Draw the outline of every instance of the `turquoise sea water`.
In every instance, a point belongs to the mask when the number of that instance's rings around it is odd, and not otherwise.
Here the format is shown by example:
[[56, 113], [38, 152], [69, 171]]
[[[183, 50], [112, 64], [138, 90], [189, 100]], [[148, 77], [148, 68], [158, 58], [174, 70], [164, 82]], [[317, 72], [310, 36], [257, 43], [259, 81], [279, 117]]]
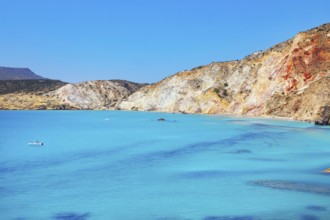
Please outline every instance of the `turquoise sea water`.
[[[330, 166], [330, 129], [307, 123], [252, 118], [235, 118], [220, 116], [191, 115], [113, 111], [0, 111], [0, 219], [63, 219], [68, 220], [101, 219], [156, 219], [169, 220], [190, 219], [213, 220], [247, 220], [256, 219], [289, 220], [293, 219], [304, 220], [330, 220], [330, 176], [320, 172]], [[31, 146], [27, 143], [36, 140], [44, 141], [44, 147]], [[156, 121], [162, 117], [167, 121]]]

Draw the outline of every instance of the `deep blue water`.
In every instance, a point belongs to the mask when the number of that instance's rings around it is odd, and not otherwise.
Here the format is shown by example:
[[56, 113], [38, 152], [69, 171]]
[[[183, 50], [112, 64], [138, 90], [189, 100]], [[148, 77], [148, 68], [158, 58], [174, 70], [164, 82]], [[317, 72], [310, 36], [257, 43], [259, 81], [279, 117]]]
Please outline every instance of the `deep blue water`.
[[[250, 220], [254, 219], [285, 220], [330, 220], [330, 176], [320, 172], [330, 166], [330, 129], [307, 123], [264, 119], [236, 118], [221, 116], [190, 115], [115, 111], [0, 111], [0, 219], [40, 219], [71, 220], [100, 219], [149, 219], [166, 220], [192, 219], [211, 220]], [[40, 147], [28, 145], [28, 143], [36, 140], [44, 141], [44, 146]], [[162, 117], [167, 121], [156, 121]]]

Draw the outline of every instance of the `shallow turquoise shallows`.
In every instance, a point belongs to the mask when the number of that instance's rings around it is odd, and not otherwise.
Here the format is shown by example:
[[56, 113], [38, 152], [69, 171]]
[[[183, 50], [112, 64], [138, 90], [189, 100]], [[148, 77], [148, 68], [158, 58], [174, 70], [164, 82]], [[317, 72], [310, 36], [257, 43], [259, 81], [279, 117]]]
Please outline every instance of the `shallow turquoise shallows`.
[[[187, 219], [210, 220], [318, 220], [330, 220], [330, 176], [321, 172], [330, 166], [330, 128], [318, 127], [308, 123], [264, 119], [197, 115], [113, 111], [0, 111], [0, 220], [25, 219], [85, 220], [90, 219], [110, 220], [114, 219], [171, 220]], [[42, 141], [44, 145], [29, 145], [28, 142]], [[158, 121], [159, 118], [165, 118], [165, 121]]]

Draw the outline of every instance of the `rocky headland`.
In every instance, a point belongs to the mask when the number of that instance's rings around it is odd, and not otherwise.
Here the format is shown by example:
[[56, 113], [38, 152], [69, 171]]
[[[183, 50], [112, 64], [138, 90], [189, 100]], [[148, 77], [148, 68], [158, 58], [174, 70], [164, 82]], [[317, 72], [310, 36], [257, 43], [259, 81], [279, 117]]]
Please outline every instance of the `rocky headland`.
[[[119, 103], [141, 87], [145, 85], [121, 80], [105, 80], [91, 81], [74, 84], [65, 83], [60, 81], [52, 80], [20, 80], [18, 81], [0, 81], [0, 109], [14, 110], [19, 109], [43, 109], [54, 110], [87, 109], [115, 109]], [[46, 83], [48, 86], [44, 87]], [[2, 87], [1, 85], [7, 85]]]
[[98, 80], [96, 81], [89, 81], [76, 84], [68, 84], [56, 90], [45, 95], [53, 98], [58, 102], [75, 109], [116, 109], [118, 104], [123, 100], [127, 99], [130, 95], [142, 87], [147, 84], [142, 84], [121, 80]]
[[157, 83], [144, 87], [130, 96], [127, 101], [122, 101], [119, 106], [120, 109], [146, 111], [178, 112], [212, 114], [229, 114], [255, 116], [268, 116], [285, 117], [298, 120], [315, 121], [319, 124], [329, 124], [330, 110], [330, 23], [328, 23], [307, 31], [299, 33], [293, 38], [263, 51], [256, 52], [240, 60], [225, 62], [216, 62], [205, 66], [201, 66], [188, 71], [183, 71], [169, 77]]
[[47, 89], [40, 85], [31, 87], [38, 89], [25, 89], [33, 83], [22, 83], [14, 90], [9, 81], [1, 81], [0, 86], [0, 109], [113, 109], [189, 113], [214, 114], [227, 114], [263, 117], [283, 117], [297, 120], [312, 121], [317, 124], [324, 125], [330, 124], [330, 22], [307, 31], [299, 33], [293, 38], [262, 51], [256, 52], [240, 60], [224, 62], [215, 62], [208, 65], [196, 67], [188, 71], [183, 71], [168, 77], [154, 84], [148, 85], [119, 80], [103, 80], [84, 82], [76, 84], [70, 84], [64, 83], [60, 85], [53, 82], [51, 84], [60, 86], [51, 86]]

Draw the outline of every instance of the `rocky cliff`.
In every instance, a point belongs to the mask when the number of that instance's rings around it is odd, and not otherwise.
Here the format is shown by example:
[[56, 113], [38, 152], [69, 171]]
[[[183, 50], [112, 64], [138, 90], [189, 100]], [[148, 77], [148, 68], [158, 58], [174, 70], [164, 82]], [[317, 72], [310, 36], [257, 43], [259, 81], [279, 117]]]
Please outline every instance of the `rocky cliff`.
[[121, 80], [108, 80], [91, 81], [74, 84], [69, 84], [58, 81], [50, 80], [30, 80], [24, 81], [4, 81], [0, 86], [0, 109], [115, 109], [118, 103], [145, 85]]
[[51, 97], [55, 98], [58, 102], [76, 109], [112, 109], [116, 108], [118, 103], [125, 99], [134, 92], [146, 84], [140, 84], [127, 81], [119, 80], [99, 80], [97, 81], [92, 81], [84, 82], [76, 84], [68, 84], [54, 91], [47, 94], [50, 98]]
[[257, 116], [274, 116], [289, 117], [294, 119], [311, 121], [318, 120], [323, 120], [325, 110], [330, 103], [330, 23], [298, 34], [294, 38], [274, 46], [267, 50], [254, 53], [239, 61], [218, 62], [177, 73], [155, 84], [144, 87], [132, 95], [127, 100], [120, 103], [119, 108], [127, 110], [158, 111], [171, 112], [202, 113], [211, 114], [222, 113]]

